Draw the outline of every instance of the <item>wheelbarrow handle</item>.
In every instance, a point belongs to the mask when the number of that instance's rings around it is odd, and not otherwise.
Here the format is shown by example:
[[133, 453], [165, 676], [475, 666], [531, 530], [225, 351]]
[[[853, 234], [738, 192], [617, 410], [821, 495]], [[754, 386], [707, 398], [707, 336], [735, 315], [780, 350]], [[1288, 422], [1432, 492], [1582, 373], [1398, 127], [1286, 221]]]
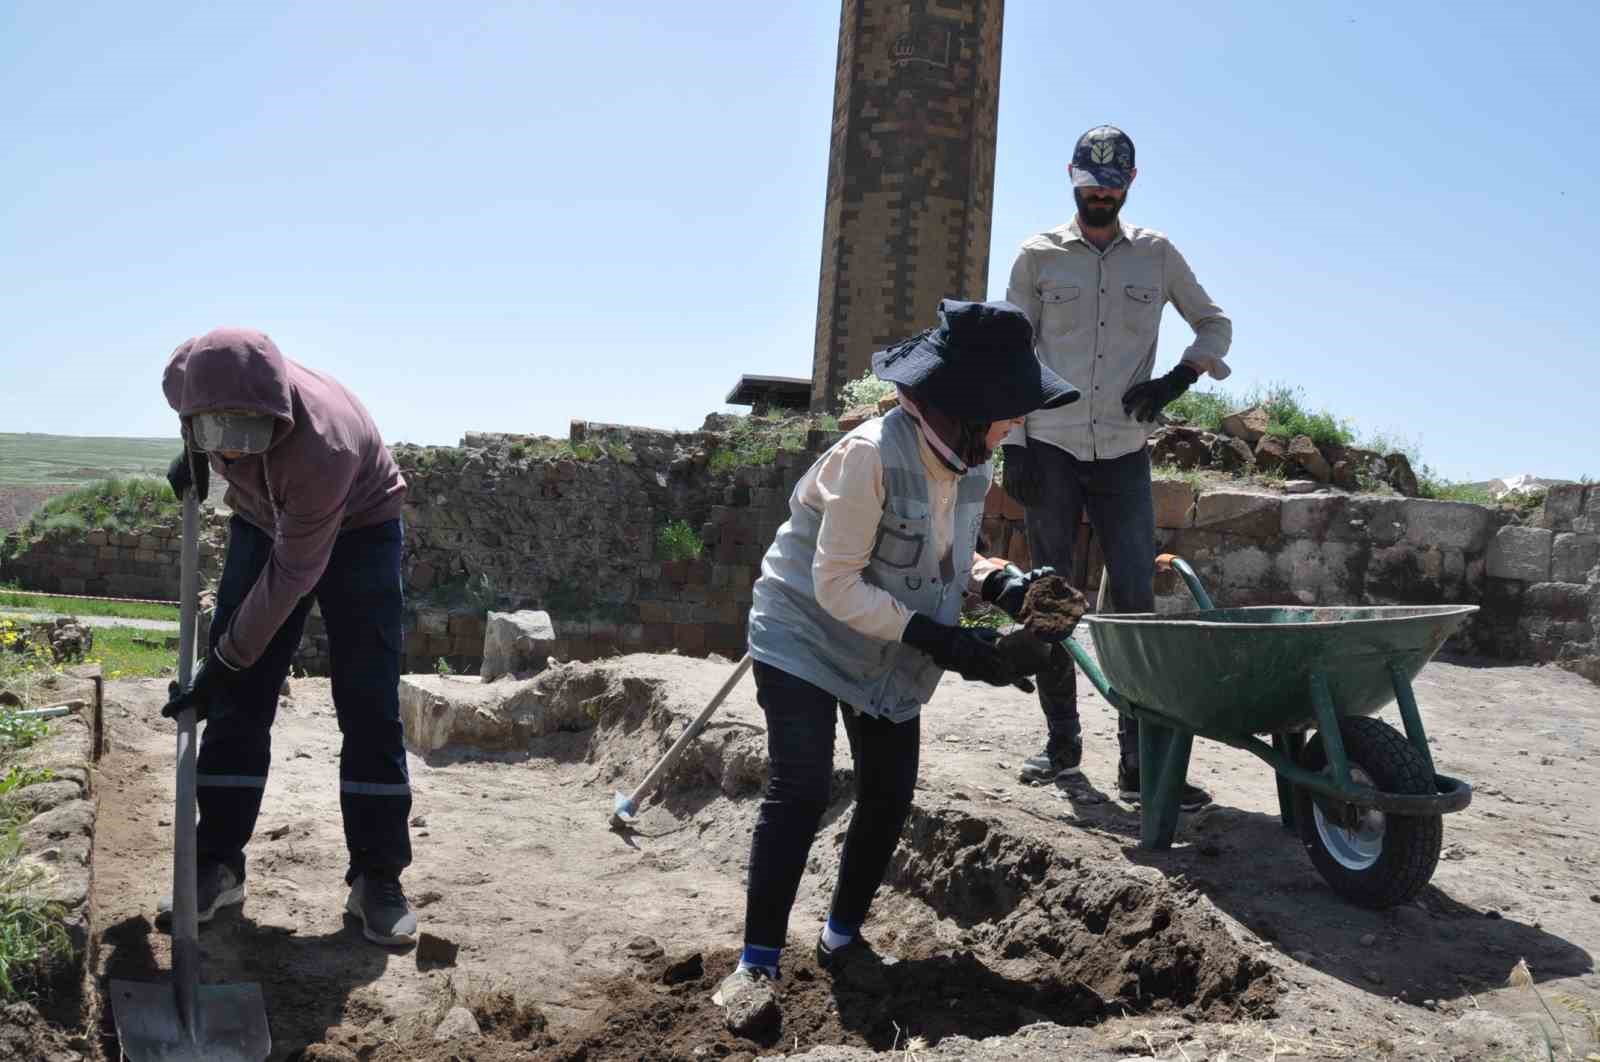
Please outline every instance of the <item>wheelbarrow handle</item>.
[[1160, 572], [1176, 571], [1182, 578], [1199, 608], [1203, 610], [1210, 610], [1216, 607], [1194, 570], [1186, 561], [1174, 554], [1164, 553], [1155, 557], [1155, 569]]

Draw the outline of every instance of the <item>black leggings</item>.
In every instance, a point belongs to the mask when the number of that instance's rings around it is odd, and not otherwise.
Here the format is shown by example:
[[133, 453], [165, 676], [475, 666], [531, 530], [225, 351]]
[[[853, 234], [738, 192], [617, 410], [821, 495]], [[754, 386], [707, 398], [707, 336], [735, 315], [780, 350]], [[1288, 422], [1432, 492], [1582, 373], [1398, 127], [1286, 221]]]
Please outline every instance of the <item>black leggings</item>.
[[756, 662], [753, 666], [759, 701], [768, 722], [769, 782], [752, 838], [745, 936], [746, 944], [777, 949], [785, 945], [788, 920], [810, 849], [830, 799], [836, 708], [841, 712], [852, 755], [855, 780], [855, 808], [847, 835], [830, 915], [841, 927], [858, 928], [864, 921], [911, 807], [919, 757], [920, 718], [897, 723], [856, 712], [823, 690], [784, 671]]

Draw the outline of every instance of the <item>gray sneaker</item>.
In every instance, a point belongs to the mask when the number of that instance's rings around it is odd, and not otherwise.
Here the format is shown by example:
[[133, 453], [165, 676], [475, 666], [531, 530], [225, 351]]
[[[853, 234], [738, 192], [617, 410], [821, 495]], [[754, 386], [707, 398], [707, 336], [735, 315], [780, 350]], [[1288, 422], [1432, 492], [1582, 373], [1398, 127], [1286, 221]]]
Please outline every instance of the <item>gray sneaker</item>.
[[714, 1005], [726, 1007], [735, 1002], [740, 996], [764, 987], [770, 987], [771, 979], [765, 971], [758, 968], [740, 967], [723, 979], [713, 994], [712, 1001]]
[[1020, 777], [1024, 782], [1045, 783], [1064, 777], [1074, 777], [1081, 774], [1082, 740], [1078, 738], [1050, 741], [1041, 752], [1023, 761], [1020, 771]]
[[739, 968], [722, 980], [712, 998], [713, 1004], [724, 1009], [724, 1024], [735, 1035], [760, 1041], [773, 1040], [782, 1025], [782, 1013], [771, 979], [763, 969]]
[[[202, 863], [197, 868], [197, 921], [202, 924], [210, 922], [221, 907], [242, 904], [245, 897], [245, 884], [229, 867], [219, 863]], [[170, 929], [172, 916], [172, 896], [165, 895], [158, 898], [156, 924], [160, 929]]]
[[353, 884], [347, 904], [347, 912], [362, 921], [364, 937], [373, 942], [384, 945], [402, 945], [411, 943], [417, 932], [418, 921], [403, 892], [398, 877], [358, 876]]

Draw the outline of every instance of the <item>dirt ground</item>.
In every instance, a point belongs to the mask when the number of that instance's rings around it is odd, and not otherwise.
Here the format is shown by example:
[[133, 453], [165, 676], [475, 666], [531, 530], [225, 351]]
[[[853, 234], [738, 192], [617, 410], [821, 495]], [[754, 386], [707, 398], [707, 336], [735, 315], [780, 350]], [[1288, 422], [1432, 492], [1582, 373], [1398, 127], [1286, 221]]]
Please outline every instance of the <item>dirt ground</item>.
[[[808, 1052], [823, 1060], [890, 1051], [908, 1059], [1022, 1057], [1510, 1059], [1545, 1058], [1541, 1018], [1558, 1059], [1600, 1051], [1600, 982], [1592, 956], [1600, 937], [1600, 823], [1590, 758], [1600, 758], [1600, 688], [1557, 670], [1432, 664], [1416, 683], [1439, 769], [1475, 784], [1473, 805], [1445, 821], [1445, 857], [1419, 902], [1381, 914], [1352, 907], [1330, 892], [1277, 818], [1273, 775], [1248, 754], [1198, 741], [1190, 777], [1214, 793], [1216, 806], [1185, 819], [1172, 851], [1139, 851], [1137, 812], [1115, 800], [1113, 712], [1082, 683], [1086, 776], [1070, 786], [1022, 786], [1016, 768], [1042, 741], [1042, 718], [1032, 696], [948, 679], [925, 712], [918, 802], [865, 935], [904, 961], [884, 984], [837, 984], [810, 961], [849, 814], [848, 753], [838, 741], [835, 795], [795, 909], [780, 995], [784, 1024], [757, 1043], [727, 1034], [708, 995], [733, 964], [742, 933], [744, 864], [764, 771], [764, 726], [746, 679], [628, 836], [607, 828], [614, 790], [632, 785], [718, 687], [728, 662], [636, 655], [597, 665], [561, 665], [542, 679], [547, 709], [567, 727], [519, 755], [487, 757], [448, 751], [413, 760], [415, 862], [405, 879], [425, 929], [460, 944], [454, 966], [420, 964], [414, 951], [375, 948], [344, 915], [344, 849], [337, 800], [337, 732], [325, 680], [296, 680], [276, 722], [272, 779], [250, 857], [247, 901], [201, 931], [207, 980], [262, 984], [279, 1059], [740, 1059]], [[172, 731], [158, 715], [164, 682], [111, 683], [95, 867], [96, 977], [156, 978], [168, 965], [167, 939], [149, 921], [169, 878]], [[435, 1043], [433, 1028], [455, 1004], [475, 1011], [482, 1036]], [[1539, 992], [1505, 984], [1517, 960], [1526, 958]], [[109, 1007], [97, 1021], [101, 1054], [117, 1057]]]

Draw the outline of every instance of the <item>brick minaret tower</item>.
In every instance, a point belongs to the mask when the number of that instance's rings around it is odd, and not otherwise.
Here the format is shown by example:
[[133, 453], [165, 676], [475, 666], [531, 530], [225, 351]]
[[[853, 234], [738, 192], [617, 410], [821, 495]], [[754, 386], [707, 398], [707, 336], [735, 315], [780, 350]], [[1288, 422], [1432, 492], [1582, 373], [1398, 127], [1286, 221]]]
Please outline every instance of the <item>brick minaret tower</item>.
[[986, 295], [1004, 0], [843, 0], [838, 55], [812, 383], [812, 409], [832, 409], [843, 384], [867, 371], [872, 352], [935, 323], [935, 309], [942, 296], [980, 300]]

